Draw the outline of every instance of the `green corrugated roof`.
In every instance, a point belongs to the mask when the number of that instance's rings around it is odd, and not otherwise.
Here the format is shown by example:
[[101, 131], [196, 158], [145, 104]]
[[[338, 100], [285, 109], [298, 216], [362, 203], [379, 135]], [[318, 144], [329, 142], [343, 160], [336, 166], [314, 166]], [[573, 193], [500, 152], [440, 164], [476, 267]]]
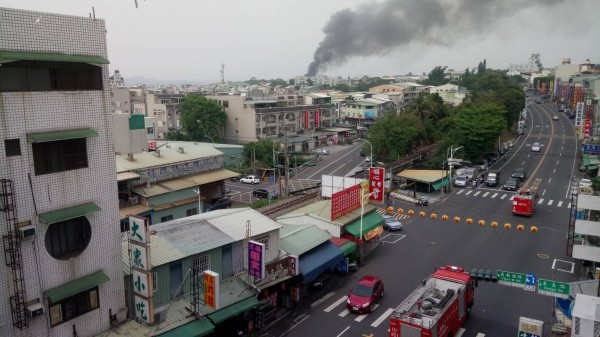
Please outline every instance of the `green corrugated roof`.
[[357, 247], [356, 243], [349, 241], [338, 247], [339, 249], [343, 251], [344, 255], [346, 257], [354, 253], [356, 253]]
[[57, 54], [43, 53], [26, 52], [4, 51], [0, 51], [0, 63], [14, 61], [44, 61], [67, 62], [75, 62], [99, 64], [109, 64], [109, 62], [106, 58], [98, 56], [78, 55]]
[[44, 293], [50, 303], [56, 303], [62, 300], [80, 293], [84, 291], [89, 290], [97, 286], [110, 280], [108, 276], [101, 271], [96, 272], [78, 279], [73, 280], [57, 287], [46, 290]]
[[330, 234], [314, 225], [306, 226], [301, 226], [287, 225], [283, 227], [297, 227], [299, 230], [289, 232], [281, 236], [280, 243], [281, 249], [290, 254], [296, 255], [300, 255], [327, 241], [331, 238]]
[[215, 327], [206, 317], [201, 317], [193, 321], [166, 332], [158, 335], [162, 337], [177, 337], [181, 336], [192, 337], [200, 337], [205, 336], [213, 332]]
[[[363, 215], [363, 228], [362, 233], [363, 235], [374, 229], [379, 226], [383, 225], [384, 219], [378, 212], [374, 211]], [[344, 229], [355, 237], [360, 237], [360, 219], [358, 219], [353, 222], [345, 226]]]
[[83, 204], [62, 209], [54, 211], [43, 213], [39, 215], [40, 219], [43, 223], [50, 224], [71, 219], [87, 215], [93, 213], [101, 211], [101, 208], [91, 201], [90, 203]]
[[218, 324], [230, 318], [246, 311], [256, 306], [260, 303], [254, 296], [248, 298], [233, 304], [220, 310], [208, 315], [208, 317], [214, 324]]
[[94, 130], [90, 129], [77, 129], [73, 130], [56, 131], [39, 133], [28, 134], [27, 138], [30, 143], [49, 142], [62, 140], [84, 138], [97, 137], [98, 133]]

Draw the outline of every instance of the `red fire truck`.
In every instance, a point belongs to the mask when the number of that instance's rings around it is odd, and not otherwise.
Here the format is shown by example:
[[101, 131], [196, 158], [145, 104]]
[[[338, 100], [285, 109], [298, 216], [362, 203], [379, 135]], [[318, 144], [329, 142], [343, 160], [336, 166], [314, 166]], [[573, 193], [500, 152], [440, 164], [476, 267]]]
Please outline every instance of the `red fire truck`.
[[389, 337], [425, 337], [434, 336], [443, 337], [455, 335], [464, 323], [474, 302], [474, 288], [476, 280], [471, 278], [469, 274], [462, 268], [453, 266], [446, 266], [437, 269], [431, 276], [421, 282], [420, 286], [415, 290], [395, 309], [391, 316]]
[[535, 206], [538, 196], [535, 192], [525, 188], [518, 191], [515, 195], [513, 199], [512, 213], [515, 215], [519, 215], [532, 216], [535, 210]]

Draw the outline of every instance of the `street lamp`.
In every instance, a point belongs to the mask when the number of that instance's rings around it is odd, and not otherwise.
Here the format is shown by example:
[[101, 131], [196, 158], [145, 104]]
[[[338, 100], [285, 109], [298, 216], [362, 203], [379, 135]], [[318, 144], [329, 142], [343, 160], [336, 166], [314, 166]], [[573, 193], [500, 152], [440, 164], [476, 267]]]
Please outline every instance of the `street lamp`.
[[[460, 146], [454, 149], [453, 149], [452, 145], [449, 150], [450, 154], [449, 159], [448, 157], [449, 175], [449, 180], [448, 191], [451, 191], [452, 181], [452, 175], [453, 159], [452, 161], [455, 152], [463, 148], [463, 146]], [[443, 179], [442, 181], [442, 186], [443, 184]]]
[[362, 265], [364, 265], [364, 261], [363, 248], [365, 241], [364, 243], [363, 236], [363, 226], [364, 206], [365, 200], [375, 193], [376, 192], [371, 192], [365, 195], [362, 194], [363, 189], [361, 189], [361, 203], [360, 224], [360, 238], [359, 236], [360, 242], [360, 249], [359, 253], [360, 263]]

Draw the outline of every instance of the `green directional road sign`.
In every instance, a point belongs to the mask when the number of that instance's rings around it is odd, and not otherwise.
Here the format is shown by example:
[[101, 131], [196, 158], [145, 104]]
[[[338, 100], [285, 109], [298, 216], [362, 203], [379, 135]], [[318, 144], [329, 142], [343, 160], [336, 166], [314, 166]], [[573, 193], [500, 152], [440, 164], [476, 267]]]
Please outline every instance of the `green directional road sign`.
[[526, 274], [510, 272], [511, 271], [504, 271], [498, 270], [497, 273], [498, 283], [502, 285], [513, 286], [515, 287], [524, 288], [526, 284]]
[[557, 297], [569, 299], [570, 284], [562, 282], [552, 281], [554, 280], [538, 279], [538, 293], [544, 295], [552, 296]]

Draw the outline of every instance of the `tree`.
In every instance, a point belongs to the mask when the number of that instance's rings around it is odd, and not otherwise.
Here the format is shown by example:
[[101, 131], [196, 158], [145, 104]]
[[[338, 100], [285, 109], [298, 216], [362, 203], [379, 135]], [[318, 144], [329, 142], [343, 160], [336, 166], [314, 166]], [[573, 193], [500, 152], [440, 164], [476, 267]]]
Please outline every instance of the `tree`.
[[257, 163], [260, 163], [264, 166], [272, 167], [274, 165], [273, 161], [273, 157], [274, 151], [279, 151], [280, 147], [280, 143], [274, 141], [270, 139], [261, 139], [256, 142], [249, 143], [244, 145], [243, 153], [243, 157], [247, 166], [252, 166], [255, 159]]
[[463, 145], [469, 159], [476, 159], [483, 153], [494, 146], [496, 140], [501, 133], [507, 126], [503, 114], [503, 109], [502, 105], [491, 103], [484, 104], [471, 104], [460, 107], [451, 117], [451, 126], [456, 132], [451, 134], [454, 138], [455, 144]]
[[280, 78], [273, 80], [270, 81], [270, 85], [273, 87], [280, 86], [284, 87], [288, 85], [288, 83], [282, 79]]
[[[375, 160], [386, 161], [393, 161], [411, 152], [416, 144], [424, 139], [424, 129], [421, 122], [413, 114], [395, 115], [391, 114], [377, 120], [369, 129], [369, 140], [373, 146], [373, 153]], [[366, 143], [366, 153], [371, 152]]]
[[428, 77], [424, 82], [424, 84], [429, 85], [435, 86], [439, 86], [448, 83], [449, 80], [446, 77], [446, 71], [447, 67], [436, 66], [428, 75]]
[[180, 105], [181, 111], [181, 130], [190, 141], [203, 141], [206, 137], [210, 137], [215, 142], [221, 141], [221, 134], [226, 122], [227, 116], [223, 108], [214, 100], [210, 100], [205, 97], [195, 93], [193, 93], [184, 97]]
[[350, 86], [349, 85], [344, 83], [339, 83], [341, 84], [337, 84], [334, 88], [335, 90], [345, 92], [350, 92], [351, 90]]

